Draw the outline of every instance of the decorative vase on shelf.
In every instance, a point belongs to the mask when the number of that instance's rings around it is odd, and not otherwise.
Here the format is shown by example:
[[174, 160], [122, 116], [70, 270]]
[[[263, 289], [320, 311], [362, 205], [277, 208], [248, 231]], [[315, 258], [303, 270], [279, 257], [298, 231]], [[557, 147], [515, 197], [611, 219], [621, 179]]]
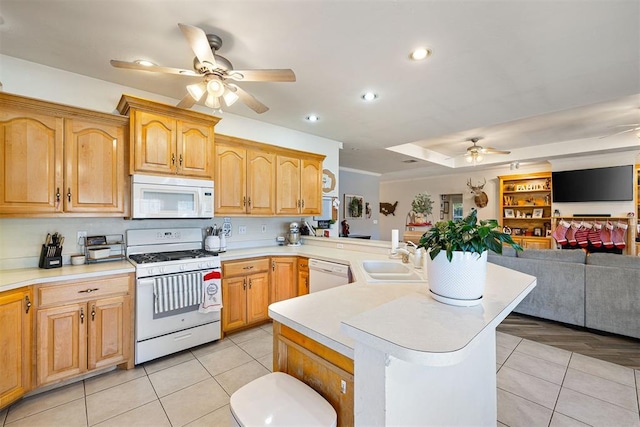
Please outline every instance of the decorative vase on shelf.
[[471, 306], [479, 304], [482, 300], [486, 282], [487, 260], [488, 249], [501, 255], [503, 242], [518, 250], [523, 249], [512, 240], [510, 235], [503, 232], [496, 219], [478, 221], [476, 209], [464, 218], [458, 220], [440, 221], [421, 237], [418, 247], [426, 249], [426, 275], [432, 297], [437, 301], [452, 305], [463, 306]]

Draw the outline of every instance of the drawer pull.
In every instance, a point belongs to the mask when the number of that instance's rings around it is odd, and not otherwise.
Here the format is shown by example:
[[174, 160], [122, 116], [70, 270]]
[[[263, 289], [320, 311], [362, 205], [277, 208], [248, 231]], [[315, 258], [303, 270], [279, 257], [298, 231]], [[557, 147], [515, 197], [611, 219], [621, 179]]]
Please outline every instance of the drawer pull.
[[30, 309], [32, 305], [31, 300], [30, 302], [29, 296], [25, 296], [26, 308], [26, 309], [25, 313], [28, 314]]
[[254, 268], [254, 266], [252, 265], [248, 266], [243, 267], [244, 270], [250, 270]]
[[91, 293], [95, 291], [97, 291], [100, 289], [98, 288], [89, 288], [89, 289], [78, 291], [78, 293]]

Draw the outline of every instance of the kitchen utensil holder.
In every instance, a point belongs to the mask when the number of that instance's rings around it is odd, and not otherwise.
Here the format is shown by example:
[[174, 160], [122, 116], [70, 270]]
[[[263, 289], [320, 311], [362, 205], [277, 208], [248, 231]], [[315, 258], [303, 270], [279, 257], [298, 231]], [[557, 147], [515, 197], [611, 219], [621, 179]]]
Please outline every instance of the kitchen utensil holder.
[[39, 263], [39, 267], [45, 269], [57, 268], [62, 267], [62, 257], [61, 255], [62, 251], [62, 247], [55, 247], [54, 255], [49, 256], [48, 254], [53, 247], [44, 245], [42, 245], [41, 253]]

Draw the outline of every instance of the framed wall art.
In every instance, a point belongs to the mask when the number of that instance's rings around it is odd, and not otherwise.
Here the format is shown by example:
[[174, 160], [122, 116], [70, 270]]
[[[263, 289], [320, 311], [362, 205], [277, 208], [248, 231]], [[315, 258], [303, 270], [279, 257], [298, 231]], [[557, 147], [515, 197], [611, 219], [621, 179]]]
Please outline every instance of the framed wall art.
[[364, 201], [363, 196], [357, 195], [352, 195], [344, 194], [344, 218], [349, 219], [362, 219], [364, 215], [364, 211], [365, 205]]

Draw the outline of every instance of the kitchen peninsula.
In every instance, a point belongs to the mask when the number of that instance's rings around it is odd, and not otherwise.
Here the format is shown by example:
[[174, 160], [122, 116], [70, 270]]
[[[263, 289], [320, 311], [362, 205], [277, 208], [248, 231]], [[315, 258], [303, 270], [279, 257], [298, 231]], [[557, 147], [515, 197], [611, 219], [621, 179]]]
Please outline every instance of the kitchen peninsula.
[[[486, 291], [481, 304], [474, 307], [456, 307], [439, 303], [429, 296], [428, 286], [424, 284], [366, 284], [359, 264], [351, 262], [356, 283], [272, 304], [268, 313], [274, 320], [274, 370], [281, 370], [313, 384], [318, 376], [327, 381], [327, 369], [344, 375], [345, 380], [335, 377], [342, 397], [324, 389], [322, 393], [334, 406], [338, 405], [339, 425], [494, 425], [497, 417], [495, 362], [495, 328], [536, 285], [536, 278], [489, 263]], [[354, 389], [350, 390], [349, 377]], [[309, 368], [316, 363], [319, 367]]]

